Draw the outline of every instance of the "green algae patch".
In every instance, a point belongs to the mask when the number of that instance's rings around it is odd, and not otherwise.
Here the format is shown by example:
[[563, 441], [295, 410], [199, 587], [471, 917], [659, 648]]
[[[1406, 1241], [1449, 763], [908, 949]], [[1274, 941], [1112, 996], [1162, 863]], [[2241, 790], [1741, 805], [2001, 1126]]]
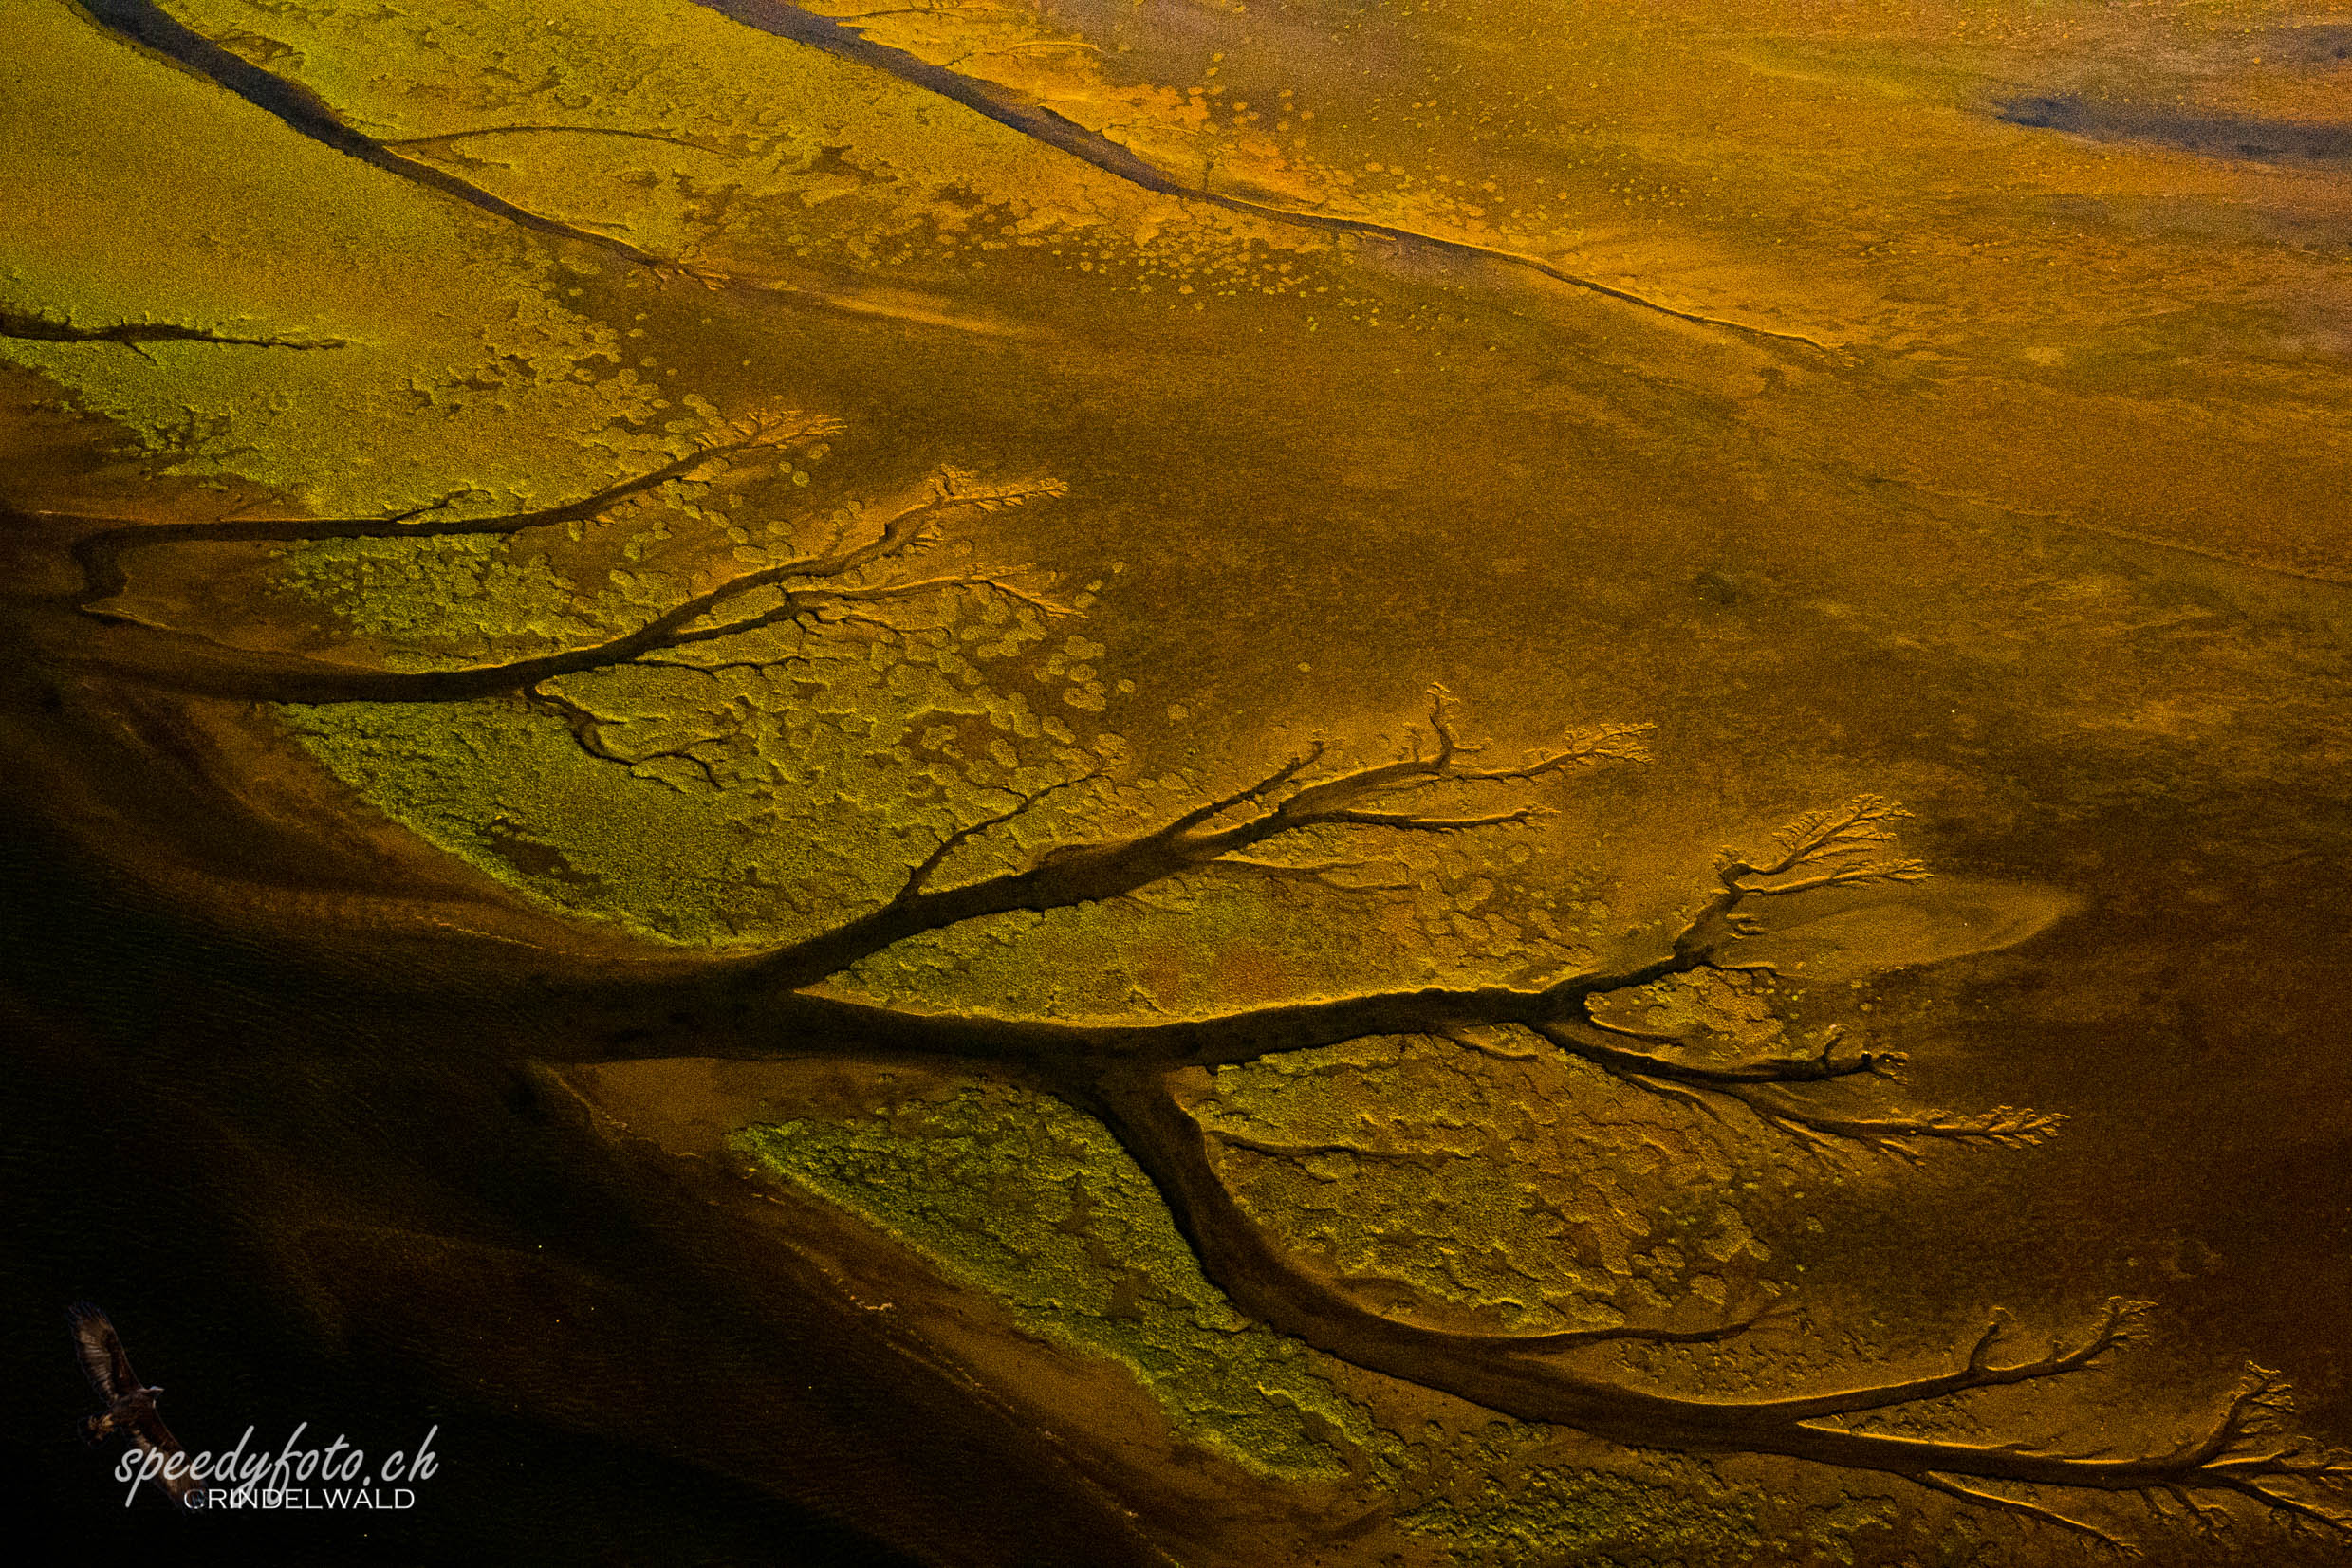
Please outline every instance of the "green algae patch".
[[1440, 1543], [1462, 1568], [1507, 1568], [1569, 1562], [1612, 1568], [1640, 1564], [1728, 1564], [1751, 1561], [1761, 1544], [1753, 1502], [1732, 1491], [1700, 1465], [1660, 1461], [1660, 1482], [1597, 1469], [1513, 1464], [1531, 1445], [1528, 1429], [1513, 1428], [1490, 1440], [1473, 1443], [1464, 1461], [1482, 1460], [1477, 1484], [1457, 1494], [1433, 1499], [1398, 1517], [1400, 1529]]
[[1369, 1450], [1384, 1445], [1367, 1411], [1335, 1388], [1322, 1356], [1243, 1317], [1204, 1276], [1150, 1183], [1100, 1125], [1047, 1098], [1008, 1086], [971, 1086], [950, 1099], [900, 1105], [874, 1117], [845, 1122], [807, 1119], [745, 1128], [732, 1141], [763, 1168], [874, 1222], [1009, 1307], [1028, 1331], [1123, 1364], [1162, 1405], [1174, 1424], [1225, 1456], [1268, 1476], [1295, 1480], [1334, 1478], [1349, 1471], [1345, 1449]]
[[516, 560], [509, 539], [491, 534], [420, 539], [373, 538], [306, 542], [288, 546], [278, 556], [280, 592], [317, 603], [355, 634], [394, 644], [387, 666], [427, 668], [451, 661], [418, 655], [418, 648], [455, 642], [479, 656], [504, 638], [527, 637], [558, 643], [592, 641], [605, 627], [579, 613], [584, 606], [577, 583], [556, 574], [541, 557]]
[[668, 399], [621, 357], [620, 334], [563, 305], [557, 289], [569, 280], [542, 241], [306, 138], [254, 108], [116, 39], [65, 5], [31, 0], [9, 8], [10, 56], [0, 99], [0, 197], [39, 220], [0, 232], [0, 310], [83, 329], [157, 323], [246, 341], [60, 342], [0, 336], [0, 359], [42, 373], [85, 408], [121, 423], [174, 474], [241, 477], [278, 489], [331, 514], [417, 507], [466, 487], [531, 505], [562, 500], [667, 457], [676, 435], [658, 427]]
[[441, 848], [563, 913], [600, 918], [658, 940], [704, 946], [741, 938], [729, 915], [744, 907], [726, 898], [725, 881], [739, 871], [745, 841], [732, 818], [582, 752], [561, 724], [515, 704], [358, 704], [283, 710], [298, 739], [338, 776], [354, 782], [380, 810]]
[[1404, 1435], [1353, 1394], [1361, 1375], [1243, 1317], [1204, 1276], [1148, 1180], [1097, 1122], [1047, 1097], [1009, 1085], [969, 1083], [944, 1098], [904, 1099], [856, 1117], [807, 1116], [742, 1128], [730, 1141], [762, 1169], [869, 1221], [1010, 1311], [1026, 1331], [1120, 1364], [1157, 1400], [1176, 1428], [1252, 1471], [1287, 1485], [1340, 1483], [1364, 1505], [1392, 1511], [1396, 1527], [1466, 1565], [1575, 1560], [1602, 1563], [1748, 1561], [1759, 1544], [1754, 1505], [1698, 1461], [1615, 1454], [1613, 1469], [1564, 1463], [1563, 1441], [1581, 1452], [1592, 1446], [1555, 1427], [1490, 1418], [1428, 1423]]
[[[308, 750], [393, 819], [553, 908], [674, 942], [701, 946], [785, 942], [832, 927], [893, 895], [912, 866], [955, 826], [1001, 810], [1008, 801], [1088, 773], [1102, 762], [1072, 730], [1016, 692], [989, 687], [954, 641], [893, 643], [792, 636], [747, 665], [627, 665], [542, 682], [528, 695], [456, 704], [343, 704], [282, 710]], [[1016, 622], [974, 618], [1002, 640], [1020, 644], [1027, 636]], [[1016, 834], [1005, 834], [1004, 856], [1027, 852]], [[962, 940], [986, 946], [1003, 934], [984, 930]], [[1044, 811], [1039, 831], [1052, 832], [1057, 819]]]

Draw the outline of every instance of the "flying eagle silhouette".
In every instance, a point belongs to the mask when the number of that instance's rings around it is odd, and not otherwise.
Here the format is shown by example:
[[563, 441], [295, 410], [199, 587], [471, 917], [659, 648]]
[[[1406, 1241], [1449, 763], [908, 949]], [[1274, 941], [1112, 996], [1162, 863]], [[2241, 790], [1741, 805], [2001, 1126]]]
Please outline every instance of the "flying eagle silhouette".
[[[96, 1393], [109, 1406], [105, 1414], [84, 1418], [80, 1427], [84, 1441], [95, 1446], [111, 1433], [121, 1432], [141, 1454], [161, 1454], [166, 1460], [183, 1451], [158, 1414], [155, 1399], [163, 1390], [143, 1385], [134, 1373], [118, 1333], [105, 1313], [94, 1304], [84, 1301], [69, 1306], [67, 1314], [82, 1364]], [[174, 1502], [183, 1503], [197, 1484], [183, 1470], [176, 1474], [157, 1477]]]

